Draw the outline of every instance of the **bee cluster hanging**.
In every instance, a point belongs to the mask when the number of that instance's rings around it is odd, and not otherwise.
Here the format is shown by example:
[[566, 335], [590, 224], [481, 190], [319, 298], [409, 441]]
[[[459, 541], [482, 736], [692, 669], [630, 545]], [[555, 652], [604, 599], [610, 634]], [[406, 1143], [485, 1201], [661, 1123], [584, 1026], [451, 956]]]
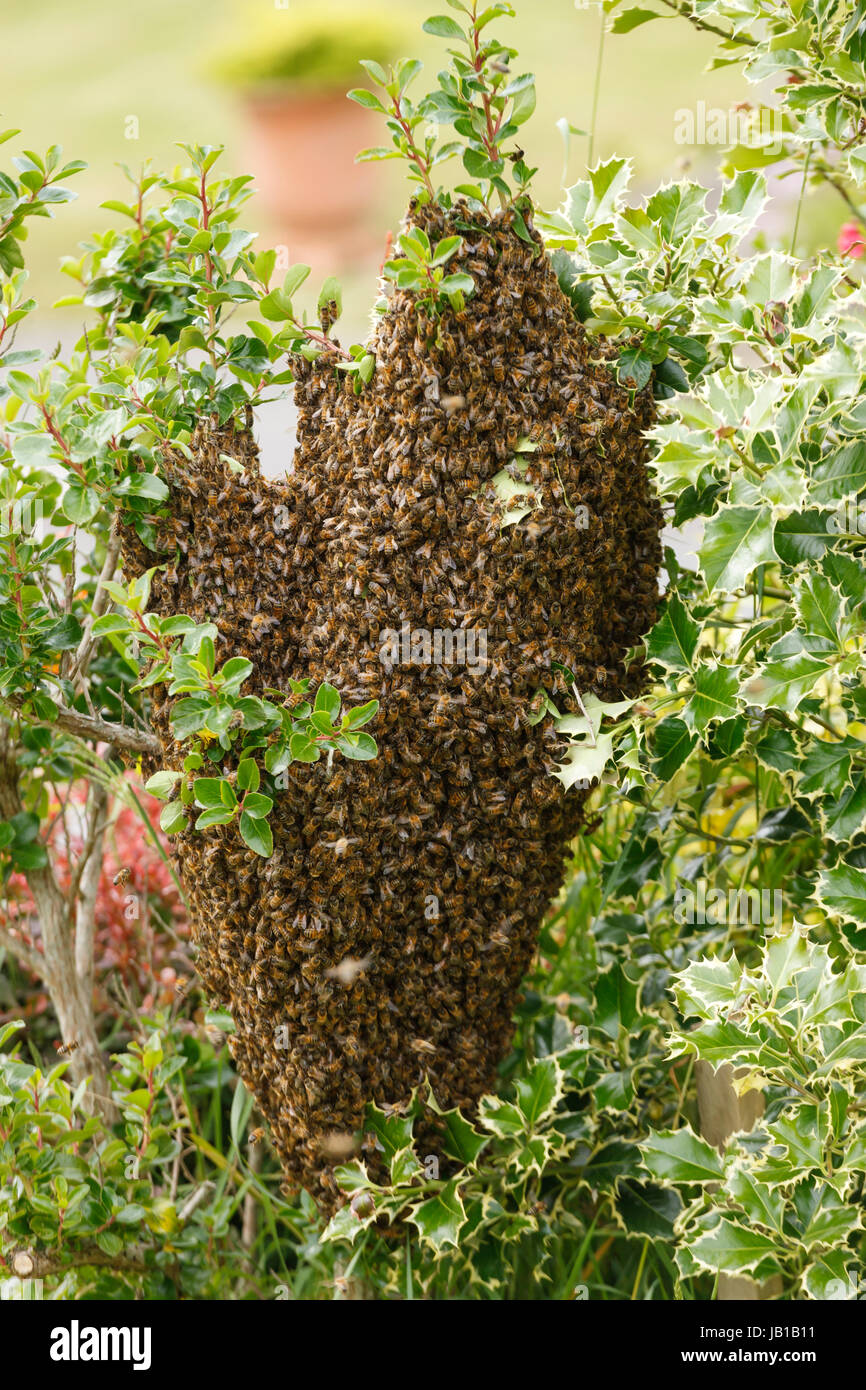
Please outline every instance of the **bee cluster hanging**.
[[[464, 240], [456, 263], [474, 279], [475, 291], [461, 311], [421, 306], [410, 293], [395, 291], [373, 334], [376, 374], [357, 396], [329, 353], [298, 367], [299, 434], [293, 476], [283, 483], [262, 480], [250, 431], [202, 423], [193, 442], [194, 462], [174, 459], [166, 472], [172, 499], [160, 543], [170, 562], [155, 578], [150, 606], [217, 624], [222, 651], [252, 660], [251, 694], [301, 675], [336, 685], [346, 703], [378, 698], [375, 762], [292, 765], [272, 816], [274, 855], [264, 860], [246, 848], [233, 827], [181, 833], [175, 847], [192, 909], [202, 984], [234, 1017], [231, 1051], [266, 1120], [289, 1184], [308, 1188], [326, 1210], [341, 1200], [332, 1169], [350, 1154], [368, 1103], [399, 1105], [428, 1080], [441, 1107], [472, 1107], [494, 1081], [511, 1039], [514, 1007], [588, 793], [563, 789], [552, 773], [563, 746], [549, 720], [532, 723], [540, 688], [574, 712], [573, 690], [610, 699], [637, 692], [641, 672], [623, 656], [653, 624], [657, 610], [661, 515], [647, 476], [643, 432], [654, 419], [651, 388], [633, 394], [616, 382], [608, 350], [585, 337], [535, 231], [530, 244], [517, 235], [509, 211], [490, 219], [459, 207], [411, 206], [408, 219], [436, 240], [459, 229]], [[168, 766], [179, 770], [184, 752], [171, 739], [169, 698], [157, 692], [152, 713]], [[124, 563], [131, 574], [152, 565], [153, 557], [129, 534]], [[502, 478], [518, 486], [526, 513], [512, 523]], [[245, 465], [242, 475], [226, 467], [226, 454]]]

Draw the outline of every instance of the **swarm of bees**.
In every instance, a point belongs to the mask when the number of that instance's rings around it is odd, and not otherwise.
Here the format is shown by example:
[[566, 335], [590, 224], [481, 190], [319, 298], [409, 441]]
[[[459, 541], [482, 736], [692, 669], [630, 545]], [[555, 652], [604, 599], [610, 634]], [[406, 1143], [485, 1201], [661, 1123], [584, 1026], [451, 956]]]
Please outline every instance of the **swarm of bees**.
[[[423, 226], [432, 242], [458, 231], [464, 240], [451, 268], [469, 270], [477, 288], [462, 310], [433, 317], [407, 292], [395, 290], [372, 335], [378, 370], [358, 397], [330, 354], [295, 364], [299, 426], [294, 468], [285, 482], [263, 480], [251, 430], [202, 419], [192, 440], [193, 462], [171, 455], [164, 468], [172, 496], [159, 541], [167, 567], [155, 574], [150, 606], [217, 625], [220, 659], [237, 654], [253, 662], [250, 693], [304, 676], [336, 685], [348, 706], [378, 697], [375, 761], [291, 766], [271, 817], [275, 852], [267, 861], [247, 850], [234, 827], [182, 832], [173, 842], [193, 911], [202, 991], [232, 1011], [236, 1031], [228, 1040], [237, 1068], [267, 1122], [289, 1186], [306, 1186], [326, 1211], [342, 1200], [332, 1171], [348, 1149], [332, 1139], [361, 1131], [367, 1103], [398, 1105], [429, 1077], [440, 1106], [471, 1108], [495, 1083], [497, 1065], [509, 1047], [515, 1001], [549, 903], [560, 887], [568, 845], [580, 828], [586, 790], [563, 791], [551, 771], [563, 747], [535, 695], [544, 687], [563, 711], [578, 712], [558, 664], [571, 670], [577, 690], [609, 700], [639, 692], [642, 672], [622, 659], [657, 616], [661, 513], [648, 480], [643, 432], [655, 418], [651, 391], [630, 393], [616, 382], [609, 349], [585, 338], [534, 230], [532, 246], [515, 235], [509, 212], [487, 219], [460, 203], [450, 214], [432, 205], [409, 207], [408, 222]], [[486, 667], [383, 659], [381, 635], [407, 622], [413, 629], [472, 628], [486, 632]], [[510, 525], [493, 480], [519, 454], [538, 503], [529, 516]], [[184, 752], [172, 739], [165, 686], [154, 687], [152, 715], [167, 766], [180, 769]], [[130, 577], [152, 566], [156, 557], [128, 530], [123, 565]]]

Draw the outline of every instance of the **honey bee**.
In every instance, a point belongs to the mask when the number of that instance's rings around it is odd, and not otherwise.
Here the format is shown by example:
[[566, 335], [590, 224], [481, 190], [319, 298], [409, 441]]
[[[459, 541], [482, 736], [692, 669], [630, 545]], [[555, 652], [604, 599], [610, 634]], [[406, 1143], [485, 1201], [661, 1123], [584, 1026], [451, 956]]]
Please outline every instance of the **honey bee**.
[[367, 970], [372, 961], [372, 956], [368, 955], [362, 958], [347, 956], [337, 965], [328, 969], [324, 972], [326, 977], [337, 980], [340, 984], [347, 988], [351, 987], [362, 973]]
[[263, 1140], [265, 1136], [265, 1131], [264, 1127], [257, 1127], [250, 1131], [248, 1138], [248, 1142], [252, 1146], [257, 1144]]
[[68, 1056], [80, 1047], [80, 1042], [76, 1039], [66, 1043], [55, 1042], [55, 1046], [58, 1056]]
[[127, 867], [123, 867], [113, 878], [112, 882], [116, 886], [122, 886], [128, 883], [132, 876], [132, 870]]

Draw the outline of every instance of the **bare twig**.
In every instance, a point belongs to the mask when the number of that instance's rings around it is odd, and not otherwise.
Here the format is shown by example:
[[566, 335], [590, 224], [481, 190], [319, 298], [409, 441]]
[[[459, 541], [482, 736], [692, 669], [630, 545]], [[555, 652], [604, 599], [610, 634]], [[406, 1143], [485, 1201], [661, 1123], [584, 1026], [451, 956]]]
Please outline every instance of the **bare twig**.
[[[96, 716], [87, 715], [61, 705], [51, 726], [60, 728], [85, 739], [96, 739], [135, 752], [159, 756], [161, 749], [159, 740], [151, 733], [128, 726], [110, 723]], [[32, 721], [48, 725], [48, 721]]]
[[24, 966], [29, 970], [41, 976], [44, 971], [44, 958], [35, 948], [21, 941], [10, 933], [6, 928], [0, 927], [0, 947], [7, 950]]
[[110, 602], [110, 595], [104, 586], [106, 582], [111, 580], [117, 568], [121, 544], [121, 536], [115, 525], [110, 535], [105, 558], [96, 589], [91, 613], [86, 618], [83, 627], [83, 634], [69, 670], [69, 677], [76, 680], [76, 693], [80, 693], [96, 641], [92, 634], [93, 625], [96, 619], [104, 615]]
[[[84, 996], [89, 999], [92, 990], [95, 929], [95, 912], [102, 867], [102, 849], [106, 825], [109, 796], [108, 788], [103, 782], [94, 780], [89, 785], [86, 810], [87, 834], [84, 846], [73, 873], [70, 888], [69, 901], [75, 912], [75, 959], [76, 971]], [[106, 755], [108, 760], [114, 750], [110, 749]]]

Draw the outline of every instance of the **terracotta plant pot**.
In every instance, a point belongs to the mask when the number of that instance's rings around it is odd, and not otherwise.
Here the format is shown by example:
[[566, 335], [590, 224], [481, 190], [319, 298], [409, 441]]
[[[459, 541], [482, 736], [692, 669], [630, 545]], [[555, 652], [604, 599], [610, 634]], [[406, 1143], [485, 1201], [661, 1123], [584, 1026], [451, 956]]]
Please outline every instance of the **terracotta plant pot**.
[[382, 182], [375, 164], [355, 164], [357, 151], [377, 142], [379, 133], [374, 115], [348, 101], [343, 86], [322, 91], [287, 89], [246, 93], [244, 104], [248, 122], [247, 166], [251, 168], [272, 222], [282, 234], [293, 262], [345, 261], [377, 247], [381, 235], [366, 223], [377, 201]]

